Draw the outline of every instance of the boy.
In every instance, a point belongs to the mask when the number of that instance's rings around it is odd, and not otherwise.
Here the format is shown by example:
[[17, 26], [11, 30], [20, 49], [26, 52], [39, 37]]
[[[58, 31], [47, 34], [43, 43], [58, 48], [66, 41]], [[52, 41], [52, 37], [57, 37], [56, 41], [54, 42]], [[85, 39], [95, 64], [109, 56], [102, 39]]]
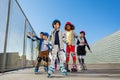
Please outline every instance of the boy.
[[89, 43], [88, 45], [86, 38], [85, 37], [85, 33], [86, 32], [82, 31], [80, 32], [80, 36], [77, 41], [77, 50], [78, 60], [82, 69], [83, 70], [87, 70], [87, 69], [84, 62], [84, 57], [86, 56], [86, 52], [85, 47], [87, 46], [90, 52], [92, 53], [91, 48], [90, 50]]
[[64, 48], [63, 39], [63, 35], [61, 31], [59, 29], [61, 24], [59, 20], [54, 20], [52, 24], [52, 25], [54, 29], [51, 33], [51, 34], [48, 40], [51, 42], [53, 49], [52, 50], [52, 54], [51, 65], [49, 67], [48, 73], [48, 77], [50, 77], [53, 72], [54, 74], [54, 69], [55, 61], [57, 56], [57, 52], [60, 60], [60, 68], [63, 75], [67, 75], [67, 72], [64, 66], [64, 51], [63, 53]]
[[[48, 58], [49, 50], [48, 52], [49, 47], [48, 49], [48, 44], [47, 39], [49, 35], [50, 34], [46, 33], [41, 32], [40, 35], [41, 38], [40, 38], [36, 36], [33, 35], [35, 34], [29, 33], [31, 37], [32, 35], [33, 38], [37, 38], [35, 39], [39, 41], [39, 46], [38, 44], [37, 48], [39, 51], [38, 55], [37, 60], [34, 71], [36, 73], [38, 73], [39, 67], [40, 62], [41, 64], [42, 59], [46, 60], [47, 65], [46, 63], [45, 68], [49, 68], [48, 67]], [[45, 69], [45, 70], [46, 70], [47, 69]]]

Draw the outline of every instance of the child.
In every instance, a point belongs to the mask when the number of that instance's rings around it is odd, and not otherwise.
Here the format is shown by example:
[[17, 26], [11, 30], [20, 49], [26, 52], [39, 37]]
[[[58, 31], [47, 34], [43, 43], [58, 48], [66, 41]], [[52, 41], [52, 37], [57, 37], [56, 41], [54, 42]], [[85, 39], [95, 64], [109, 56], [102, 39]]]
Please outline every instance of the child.
[[64, 54], [63, 50], [64, 48], [63, 39], [63, 35], [61, 31], [59, 29], [61, 24], [59, 20], [54, 20], [52, 24], [52, 25], [54, 29], [51, 33], [51, 34], [48, 40], [51, 42], [53, 48], [52, 51], [52, 56], [51, 65], [49, 67], [48, 73], [48, 77], [50, 77], [53, 72], [54, 74], [54, 69], [55, 67], [54, 68], [56, 58], [57, 56], [57, 52], [60, 60], [60, 68], [63, 75], [67, 75], [67, 72], [64, 66]]
[[64, 34], [66, 38], [66, 44], [67, 42], [66, 49], [66, 69], [69, 73], [70, 72], [68, 62], [69, 64], [70, 54], [71, 54], [73, 59], [73, 63], [71, 71], [76, 72], [77, 70], [76, 60], [75, 47], [75, 38], [77, 38], [77, 36], [75, 32], [74, 31], [74, 27], [75, 29], [74, 25], [69, 22], [66, 22], [65, 27], [65, 34]]
[[35, 34], [30, 33], [30, 36], [35, 37], [33, 38], [37, 38], [35, 39], [39, 41], [39, 45], [37, 46], [39, 51], [36, 64], [35, 67], [34, 72], [37, 73], [39, 69], [39, 65], [44, 57], [45, 57], [45, 59], [47, 63], [45, 66], [47, 69], [48, 65], [48, 53], [49, 53], [48, 49], [49, 49], [47, 45], [48, 45], [47, 39], [49, 35], [50, 34], [46, 33], [41, 32], [40, 35], [41, 38], [40, 38], [36, 36], [33, 35]]
[[77, 50], [78, 60], [82, 69], [83, 70], [87, 70], [87, 69], [84, 62], [84, 57], [86, 56], [86, 52], [85, 47], [86, 45], [91, 53], [92, 53], [91, 48], [90, 50], [89, 43], [88, 45], [86, 38], [85, 37], [85, 33], [86, 32], [82, 31], [80, 32], [80, 36], [77, 41]]
[[[50, 45], [47, 40], [48, 40], [49, 34], [46, 32], [45, 31], [43, 36], [44, 42], [42, 44], [41, 52], [41, 56], [39, 56], [43, 59], [44, 63], [44, 69], [46, 73], [48, 70], [48, 61], [49, 57]], [[46, 53], [45, 54], [45, 52], [46, 52]]]

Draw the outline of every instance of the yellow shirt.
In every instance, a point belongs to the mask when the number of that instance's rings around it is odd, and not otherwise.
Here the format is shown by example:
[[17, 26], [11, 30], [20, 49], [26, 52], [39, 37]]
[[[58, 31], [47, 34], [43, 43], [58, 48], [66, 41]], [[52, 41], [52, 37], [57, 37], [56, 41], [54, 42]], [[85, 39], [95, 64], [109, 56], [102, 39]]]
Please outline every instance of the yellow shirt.
[[73, 31], [67, 31], [67, 41], [68, 45], [72, 45], [73, 39], [72, 37]]

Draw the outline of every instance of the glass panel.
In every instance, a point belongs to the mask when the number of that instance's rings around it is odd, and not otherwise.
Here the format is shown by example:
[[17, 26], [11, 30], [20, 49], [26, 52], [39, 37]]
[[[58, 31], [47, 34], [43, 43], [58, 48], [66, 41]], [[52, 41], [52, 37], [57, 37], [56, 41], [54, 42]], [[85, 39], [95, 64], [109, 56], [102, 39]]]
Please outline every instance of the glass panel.
[[[32, 60], [31, 62], [32, 58], [32, 40], [26, 37], [26, 66], [29, 67], [27, 66], [32, 66]], [[33, 31], [28, 21], [26, 23], [26, 33], [27, 35], [30, 31], [32, 34]]]
[[2, 67], [3, 57], [4, 54], [2, 54], [4, 51], [4, 47], [5, 37], [6, 27], [7, 19], [8, 5], [8, 0], [0, 0], [0, 71]]
[[4, 48], [5, 34], [6, 28], [7, 18], [8, 4], [8, 0], [0, 0], [0, 53], [3, 53]]
[[24, 33], [24, 16], [20, 9], [15, 1], [16, 0], [11, 0], [11, 4], [10, 15], [9, 28], [8, 33], [7, 52], [6, 50], [7, 54], [7, 61], [6, 68], [8, 69], [22, 67], [23, 65], [23, 57], [24, 59], [23, 54], [23, 47]]

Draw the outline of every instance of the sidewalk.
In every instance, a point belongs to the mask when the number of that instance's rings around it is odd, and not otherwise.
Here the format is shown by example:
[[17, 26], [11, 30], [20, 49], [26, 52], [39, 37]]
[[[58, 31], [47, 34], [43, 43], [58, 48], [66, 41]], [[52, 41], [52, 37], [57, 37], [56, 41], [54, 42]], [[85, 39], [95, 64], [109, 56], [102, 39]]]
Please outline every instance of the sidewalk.
[[120, 70], [105, 70], [101, 69], [103, 70], [97, 69], [99, 70], [94, 70], [80, 71], [80, 70], [76, 73], [68, 73], [68, 76], [65, 76], [61, 75], [59, 71], [56, 71], [55, 74], [53, 74], [51, 78], [47, 78], [47, 76], [46, 72], [43, 71], [43, 68], [38, 74], [34, 74], [33, 72], [33, 68], [28, 68], [30, 69], [23, 69], [21, 70], [8, 72], [4, 73], [0, 73], [0, 80], [120, 80]]

